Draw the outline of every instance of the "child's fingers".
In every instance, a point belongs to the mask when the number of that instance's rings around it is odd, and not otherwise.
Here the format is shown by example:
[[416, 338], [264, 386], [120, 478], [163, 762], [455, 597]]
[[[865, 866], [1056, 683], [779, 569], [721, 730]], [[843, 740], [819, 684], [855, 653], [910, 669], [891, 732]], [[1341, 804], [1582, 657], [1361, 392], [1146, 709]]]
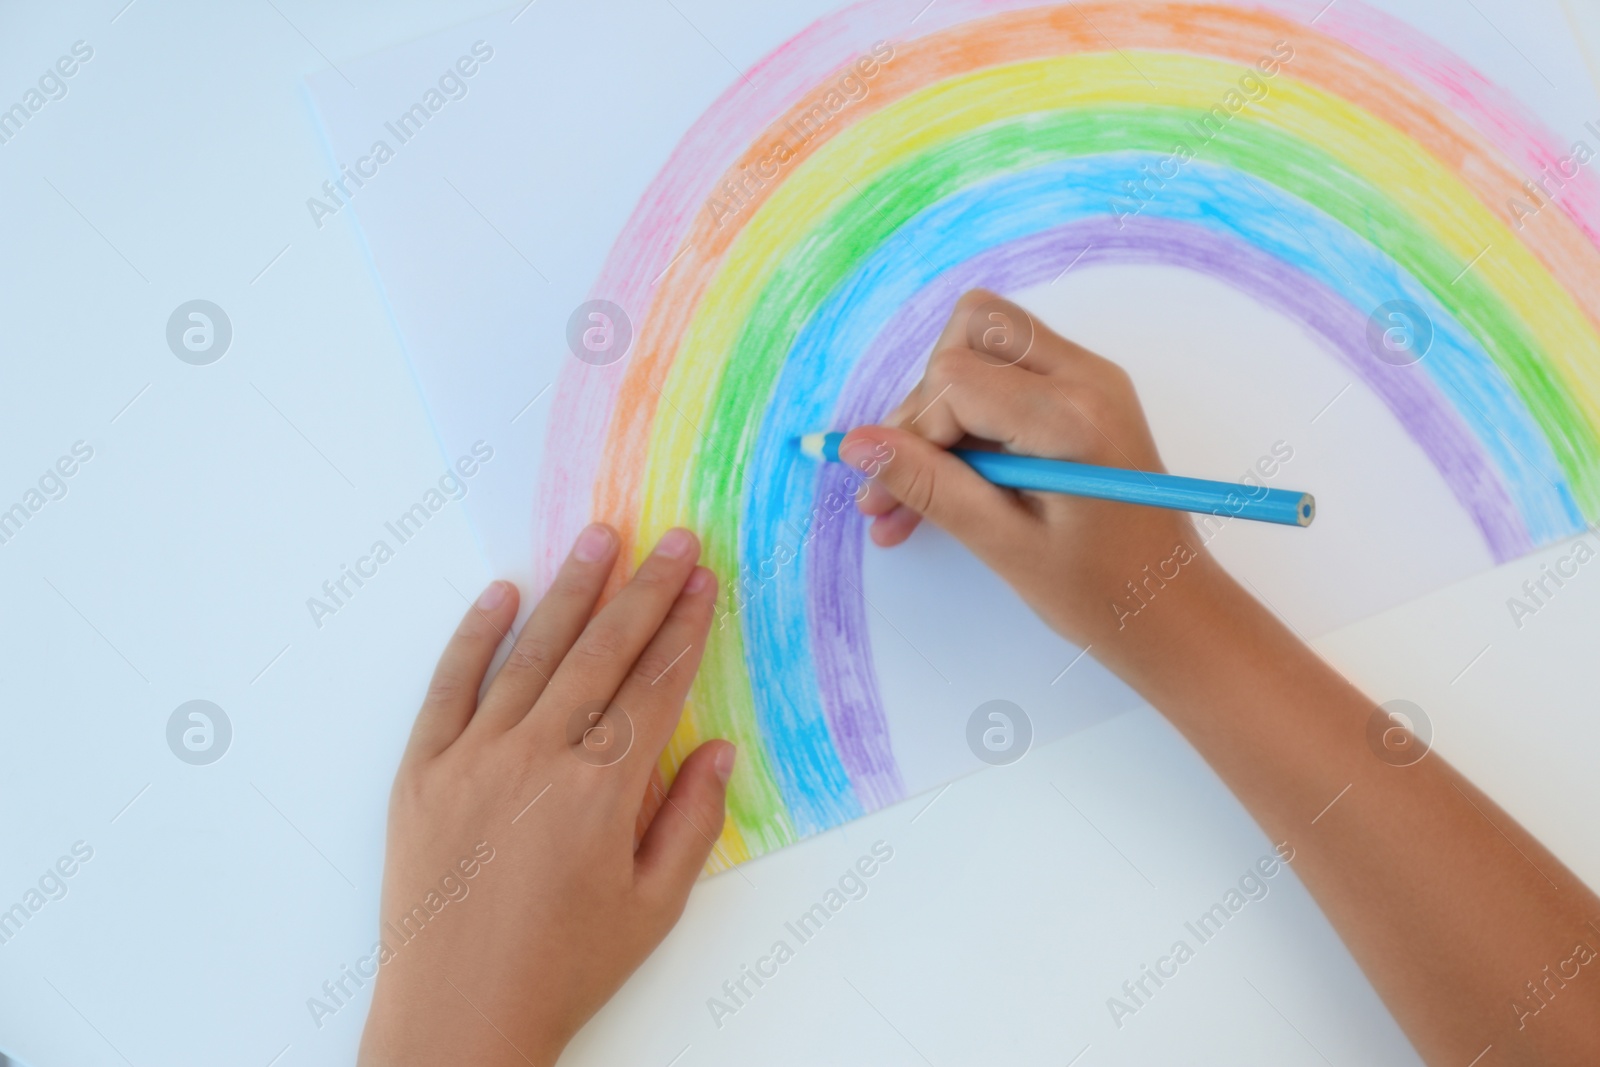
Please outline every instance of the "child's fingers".
[[983, 479], [969, 465], [936, 444], [904, 430], [881, 427], [864, 427], [851, 432], [841, 445], [840, 454], [868, 454], [885, 444], [893, 449], [893, 458], [881, 465], [875, 480], [908, 508], [940, 526], [984, 556], [987, 549], [1015, 539], [1017, 523], [1028, 518], [1015, 496]]
[[[969, 321], [976, 310], [984, 304], [999, 299], [996, 294], [984, 289], [973, 289], [965, 292], [958, 298], [944, 327], [931, 349], [933, 354], [952, 349], [969, 349]], [[928, 371], [933, 361], [931, 357], [923, 375], [899, 404], [880, 420], [881, 425], [903, 427], [920, 415], [941, 391], [942, 386], [932, 381]]]
[[521, 721], [538, 698], [591, 618], [615, 559], [619, 541], [612, 529], [602, 524], [592, 524], [580, 534], [552, 584], [523, 627], [512, 650], [486, 694], [474, 728], [502, 732]]
[[1039, 374], [1063, 374], [1073, 379], [1105, 361], [1051, 330], [1020, 305], [986, 290], [970, 290], [960, 299], [935, 349], [966, 347], [985, 354], [987, 362], [997, 365], [1009, 365]]
[[478, 695], [486, 671], [495, 651], [515, 616], [518, 599], [516, 586], [504, 581], [495, 581], [489, 585], [465, 614], [440, 659], [413, 729], [408, 746], [408, 757], [428, 758], [442, 751], [458, 738], [471, 720], [478, 703]]
[[962, 347], [968, 345], [969, 325], [973, 313], [986, 304], [1001, 299], [998, 294], [986, 289], [976, 288], [963, 292], [953, 306], [951, 313], [932, 350], [936, 351], [951, 347]]
[[699, 746], [682, 764], [672, 786], [646, 832], [636, 854], [638, 878], [676, 917], [723, 828], [728, 777], [732, 774], [736, 752], [732, 743], [718, 739]]
[[692, 572], [700, 551], [698, 539], [688, 530], [676, 528], [669, 530], [623, 588], [588, 622], [552, 675], [540, 701], [551, 705], [550, 715], [528, 716], [545, 722], [532, 724], [539, 729], [554, 717], [564, 732], [567, 715], [591, 701], [611, 700], [672, 609]]
[[924, 390], [931, 394], [921, 413], [901, 427], [941, 446], [952, 447], [966, 435], [992, 442], [1024, 454], [1043, 455], [1060, 448], [1059, 435], [1065, 405], [1053, 379], [1013, 366], [992, 365], [970, 348], [943, 349], [930, 359]]
[[[614, 703], [628, 713], [633, 729], [632, 747], [625, 760], [644, 776], [653, 768], [676, 727], [691, 683], [699, 667], [711, 623], [717, 586], [714, 574], [706, 568], [696, 566], [664, 621], [616, 692]], [[625, 791], [629, 798], [637, 795], [638, 778], [631, 779]]]
[[[996, 367], [1012, 366], [1039, 374], [1054, 374], [1076, 381], [1110, 363], [1045, 327], [1024, 308], [985, 289], [968, 290], [958, 299], [946, 324], [931, 351], [936, 354], [951, 350], [966, 350], [975, 354], [979, 362]], [[934, 381], [935, 375], [926, 373], [905, 399], [880, 421], [882, 425], [907, 427], [949, 383]]]
[[899, 505], [897, 500], [884, 488], [868, 480], [866, 492], [859, 496], [857, 502], [858, 509], [862, 514], [874, 517], [884, 515]]
[[[921, 522], [922, 516], [912, 509], [895, 501], [889, 510], [875, 518], [869, 528], [869, 535], [874, 543], [881, 547], [893, 547], [906, 541]], [[885, 495], [893, 499], [887, 490], [883, 490]]]
[[[895, 414], [901, 429], [945, 449], [969, 437], [995, 442], [1017, 453], [1066, 457], [1086, 453], [1096, 432], [1070, 405], [1056, 379], [1015, 366], [996, 364], [970, 348], [954, 347], [936, 351], [922, 381]], [[892, 471], [902, 460], [898, 454], [883, 462], [858, 505], [862, 513], [875, 518], [869, 533], [874, 543], [887, 548], [907, 540], [926, 511], [916, 505], [922, 481], [933, 475], [927, 463], [910, 471]], [[978, 477], [970, 472], [949, 468], [959, 480]], [[862, 449], [860, 459], [874, 458], [871, 449]], [[851, 460], [841, 448], [841, 459]]]

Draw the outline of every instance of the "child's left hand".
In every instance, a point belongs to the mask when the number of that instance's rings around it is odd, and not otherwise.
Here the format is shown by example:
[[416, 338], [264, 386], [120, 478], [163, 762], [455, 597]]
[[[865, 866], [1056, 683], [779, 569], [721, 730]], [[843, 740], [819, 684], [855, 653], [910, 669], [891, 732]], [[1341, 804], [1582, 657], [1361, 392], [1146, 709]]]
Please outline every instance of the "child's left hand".
[[708, 633], [717, 586], [710, 570], [696, 566], [699, 544], [686, 530], [670, 531], [625, 587], [595, 615], [619, 542], [613, 530], [597, 525], [586, 530], [480, 701], [479, 690], [496, 648], [517, 613], [517, 592], [508, 582], [494, 582], [467, 613], [438, 666], [398, 772], [391, 799], [380, 925], [382, 961], [359, 1062], [386, 1067], [409, 1064], [546, 1065], [663, 938], [680, 914], [723, 824], [725, 789], [736, 753], [728, 741], [707, 742], [688, 757], [665, 796], [652, 775], [676, 725]]

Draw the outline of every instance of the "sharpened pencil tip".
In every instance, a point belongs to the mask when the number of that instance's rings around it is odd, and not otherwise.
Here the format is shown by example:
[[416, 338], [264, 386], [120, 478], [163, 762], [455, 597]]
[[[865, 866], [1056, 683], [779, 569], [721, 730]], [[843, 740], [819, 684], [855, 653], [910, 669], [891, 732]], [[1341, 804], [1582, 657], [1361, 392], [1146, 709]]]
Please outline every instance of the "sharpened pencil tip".
[[827, 434], [823, 432], [804, 434], [796, 440], [802, 454], [814, 460], [820, 460], [824, 458], [824, 448]]

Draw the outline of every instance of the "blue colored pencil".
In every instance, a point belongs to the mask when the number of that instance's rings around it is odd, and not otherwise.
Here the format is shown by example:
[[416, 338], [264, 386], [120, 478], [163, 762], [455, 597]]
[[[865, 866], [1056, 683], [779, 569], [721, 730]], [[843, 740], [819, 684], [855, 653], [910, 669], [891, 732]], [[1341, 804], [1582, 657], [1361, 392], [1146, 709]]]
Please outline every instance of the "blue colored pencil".
[[[950, 453], [966, 462], [991, 483], [1012, 489], [1052, 492], [1302, 527], [1309, 526], [1315, 515], [1315, 499], [1307, 493], [1033, 457], [967, 449], [953, 449]], [[799, 441], [802, 453], [814, 459], [838, 463], [843, 432], [805, 434]]]

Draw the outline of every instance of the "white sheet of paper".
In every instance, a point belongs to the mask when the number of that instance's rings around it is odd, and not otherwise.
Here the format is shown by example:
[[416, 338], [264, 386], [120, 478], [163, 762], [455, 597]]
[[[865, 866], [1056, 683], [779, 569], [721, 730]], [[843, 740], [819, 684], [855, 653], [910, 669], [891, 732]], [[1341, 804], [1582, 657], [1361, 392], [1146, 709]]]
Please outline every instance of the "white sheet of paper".
[[[821, 1], [760, 10], [727, 0], [683, 5], [538, 5], [468, 25], [318, 75], [310, 84], [330, 147], [330, 174], [385, 141], [396, 150], [325, 225], [359, 225], [448, 458], [464, 455], [480, 440], [496, 451], [464, 501], [493, 572], [532, 585], [540, 470], [556, 377], [569, 359], [564, 330], [635, 204], [679, 137], [742, 70], [829, 8]], [[1215, 279], [1166, 267], [1104, 267], [1011, 294], [1054, 329], [1124, 364], [1135, 378], [1164, 458], [1178, 473], [1237, 480], [1276, 445], [1293, 449], [1272, 484], [1315, 493], [1319, 518], [1307, 531], [1233, 522], [1211, 542], [1221, 559], [1303, 635], [1313, 637], [1483, 569], [1492, 561], [1479, 535], [1423, 454], [1370, 393], [1294, 323]], [[1043, 742], [1136, 706], [1137, 696], [1034, 619], [1021, 600], [943, 533], [924, 529], [898, 552], [868, 551], [865, 578], [875, 664], [906, 789], [916, 794], [981, 765], [966, 745], [964, 723], [977, 704], [1000, 697], [1025, 708]], [[1490, 25], [1444, 4], [1384, 3], [1498, 80], [1560, 132], [1600, 113], [1557, 4], [1516, 7], [1519, 49]], [[477, 42], [492, 50], [465, 88], [402, 144], [393, 123]]]

